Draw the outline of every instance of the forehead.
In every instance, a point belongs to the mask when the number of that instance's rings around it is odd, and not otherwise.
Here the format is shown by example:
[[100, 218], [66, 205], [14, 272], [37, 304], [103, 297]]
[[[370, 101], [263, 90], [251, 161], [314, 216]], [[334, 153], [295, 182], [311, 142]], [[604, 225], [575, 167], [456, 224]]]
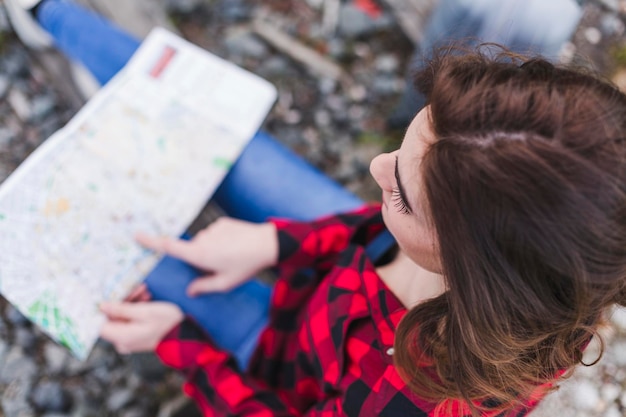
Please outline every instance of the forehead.
[[416, 115], [408, 127], [403, 140], [398, 157], [399, 166], [404, 164], [399, 161], [402, 159], [411, 159], [406, 162], [413, 166], [419, 166], [419, 163], [428, 145], [434, 142], [435, 137], [432, 131], [428, 112], [429, 108], [425, 107]]
[[427, 217], [425, 212], [424, 195], [422, 187], [423, 183], [421, 164], [422, 159], [429, 145], [435, 141], [435, 137], [432, 131], [428, 111], [428, 106], [417, 114], [409, 126], [405, 134], [401, 147], [398, 152], [397, 157], [397, 166], [398, 178], [402, 183], [401, 185], [405, 193], [407, 200], [418, 220], [424, 221]]

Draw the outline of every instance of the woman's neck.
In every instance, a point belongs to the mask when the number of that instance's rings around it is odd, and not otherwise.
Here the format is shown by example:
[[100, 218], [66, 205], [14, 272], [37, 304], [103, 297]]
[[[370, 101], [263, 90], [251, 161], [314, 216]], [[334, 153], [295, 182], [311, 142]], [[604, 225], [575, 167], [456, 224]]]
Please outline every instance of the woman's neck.
[[376, 269], [379, 276], [404, 306], [409, 309], [429, 299], [434, 298], [445, 292], [445, 282], [442, 275], [431, 272], [421, 267], [414, 262], [400, 250], [391, 262]]

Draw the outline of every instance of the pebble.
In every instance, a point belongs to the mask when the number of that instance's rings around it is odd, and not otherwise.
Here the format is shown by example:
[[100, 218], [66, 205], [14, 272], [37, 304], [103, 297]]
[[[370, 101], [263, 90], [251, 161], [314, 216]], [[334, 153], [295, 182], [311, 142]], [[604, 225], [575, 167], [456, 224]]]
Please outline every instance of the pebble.
[[400, 79], [394, 77], [394, 78], [385, 75], [381, 75], [376, 77], [373, 82], [371, 88], [373, 92], [381, 96], [388, 96], [397, 94], [405, 83]]
[[398, 71], [399, 65], [398, 59], [394, 56], [389, 54], [385, 54], [380, 56], [376, 58], [375, 63], [375, 68], [379, 73], [388, 74], [394, 74]]
[[15, 136], [15, 132], [11, 129], [6, 127], [0, 126], [0, 150], [4, 150], [5, 149], [9, 146], [10, 142], [14, 140]]
[[249, 19], [252, 14], [252, 10], [248, 3], [248, 2], [240, 0], [229, 0], [225, 1], [221, 1], [219, 4], [219, 13], [223, 20], [227, 22], [232, 22], [245, 21]]
[[618, 367], [626, 367], [626, 340], [618, 340], [613, 343], [609, 350], [611, 354], [612, 360]]
[[231, 33], [227, 35], [225, 42], [226, 47], [230, 54], [246, 56], [256, 58], [264, 58], [268, 53], [268, 48], [265, 43], [258, 39], [256, 36], [249, 32], [245, 31], [231, 31]]
[[318, 82], [318, 90], [319, 90], [321, 94], [326, 95], [331, 94], [336, 91], [337, 85], [337, 81], [333, 79], [329, 78], [321, 78]]
[[0, 369], [1, 369], [5, 362], [7, 354], [8, 354], [9, 350], [9, 346], [7, 342], [1, 339], [0, 340]]
[[598, 28], [594, 27], [590, 27], [584, 30], [584, 35], [586, 39], [589, 43], [593, 45], [597, 45], [601, 40], [602, 38], [602, 34]]
[[29, 121], [32, 115], [31, 110], [31, 104], [28, 98], [23, 92], [16, 88], [12, 88], [8, 94], [7, 100], [12, 109], [21, 121], [25, 122]]
[[4, 363], [0, 372], [0, 382], [5, 383], [10, 383], [19, 380], [30, 380], [37, 374], [38, 369], [32, 357], [25, 355], [21, 347], [17, 346], [13, 346], [6, 355]]
[[601, 31], [604, 35], [609, 36], [619, 36], [623, 34], [625, 29], [624, 22], [620, 18], [613, 14], [605, 14], [602, 18], [600, 24]]
[[4, 98], [8, 91], [11, 83], [9, 77], [8, 77], [4, 75], [0, 74], [0, 99]]
[[197, 0], [165, 0], [165, 6], [168, 11], [175, 13], [180, 13], [184, 14], [193, 12], [199, 5], [201, 3]]
[[43, 353], [47, 367], [47, 371], [51, 374], [57, 374], [63, 371], [68, 361], [69, 357], [68, 351], [64, 348], [53, 342], [49, 342], [45, 344]]
[[117, 389], [110, 395], [107, 401], [107, 407], [110, 411], [115, 413], [118, 412], [132, 401], [135, 393], [131, 390], [125, 389]]
[[28, 73], [28, 60], [25, 49], [21, 46], [13, 48], [7, 53], [3, 56], [2, 67], [6, 75], [10, 77], [18, 77], [24, 75]]
[[604, 417], [623, 417], [624, 415], [620, 411], [617, 405], [613, 404], [608, 408], [604, 414]]
[[31, 399], [36, 408], [42, 411], [55, 412], [66, 412], [70, 410], [71, 406], [71, 398], [58, 382], [48, 381], [47, 382], [43, 382], [36, 386], [33, 391]]
[[33, 122], [39, 121], [43, 119], [51, 113], [54, 109], [56, 105], [56, 98], [50, 95], [39, 95], [34, 98], [31, 102], [31, 116], [30, 121]]
[[27, 398], [30, 387], [21, 385], [17, 383], [11, 383], [5, 390], [0, 401], [5, 417], [34, 417], [35, 413], [28, 401]]
[[8, 17], [5, 7], [0, 7], [0, 34], [1, 34], [13, 31], [12, 30]]
[[375, 19], [370, 16], [352, 3], [343, 4], [340, 11], [338, 28], [340, 35], [350, 38], [355, 38], [364, 36], [389, 27], [394, 24], [393, 20], [388, 14], [383, 14]]
[[10, 323], [16, 326], [23, 326], [29, 324], [29, 320], [16, 308], [9, 303], [5, 309], [6, 316]]
[[610, 403], [614, 401], [618, 398], [622, 391], [622, 387], [616, 384], [606, 384], [601, 387], [600, 392], [602, 399], [608, 403]]
[[598, 388], [588, 381], [582, 381], [572, 388], [574, 391], [573, 400], [576, 406], [584, 410], [592, 411], [596, 409], [600, 400], [600, 397], [598, 392]]
[[31, 329], [25, 327], [21, 327], [16, 329], [14, 337], [14, 343], [22, 348], [27, 354], [32, 354], [36, 344], [36, 338], [34, 334]]
[[351, 86], [348, 92], [348, 95], [351, 100], [351, 101], [359, 103], [364, 101], [367, 97], [367, 92], [368, 94], [367, 88], [363, 85], [359, 84]]
[[611, 322], [621, 331], [626, 332], [626, 307], [615, 307], [610, 317]]

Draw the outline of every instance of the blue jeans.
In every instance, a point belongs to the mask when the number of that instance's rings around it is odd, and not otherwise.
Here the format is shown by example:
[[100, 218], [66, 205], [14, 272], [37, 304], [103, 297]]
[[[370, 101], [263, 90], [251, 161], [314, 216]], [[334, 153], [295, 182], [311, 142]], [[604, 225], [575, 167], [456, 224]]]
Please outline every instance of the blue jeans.
[[541, 55], [551, 60], [557, 61], [559, 52], [563, 46], [572, 36], [582, 16], [582, 9], [577, 0], [439, 0], [428, 21], [423, 38], [414, 55], [407, 80], [407, 85], [399, 107], [411, 114], [416, 114], [425, 103], [425, 99], [413, 86], [413, 74], [431, 57], [434, 50], [451, 44], [459, 46], [473, 46], [483, 43], [495, 43], [504, 46], [517, 53], [528, 55]]
[[[303, 160], [266, 133], [259, 132], [252, 139], [215, 194], [214, 200], [228, 215], [249, 221], [260, 222], [271, 216], [308, 220], [324, 215], [350, 210], [363, 205], [362, 201]], [[232, 352], [242, 368], [246, 366], [260, 334], [267, 323], [271, 290], [269, 286], [253, 280], [227, 293], [214, 293], [190, 299], [185, 293], [186, 286], [199, 274], [194, 268], [174, 258], [166, 257], [145, 279], [154, 299], [174, 302], [201, 325], [219, 346]], [[52, 36], [57, 47], [71, 59], [83, 63], [102, 85], [108, 82], [127, 62], [141, 43], [102, 17], [69, 1], [45, 0], [38, 9], [38, 21]]]

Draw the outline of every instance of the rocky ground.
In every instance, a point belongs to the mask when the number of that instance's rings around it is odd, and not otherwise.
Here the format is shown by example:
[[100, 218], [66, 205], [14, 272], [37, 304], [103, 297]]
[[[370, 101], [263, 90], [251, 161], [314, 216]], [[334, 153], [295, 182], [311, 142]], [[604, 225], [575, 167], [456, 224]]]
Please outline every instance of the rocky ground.
[[[291, 1], [279, 0], [159, 0], [166, 7], [173, 23], [185, 37], [217, 54], [249, 69], [273, 82], [279, 88], [279, 100], [264, 126], [279, 139], [364, 199], [377, 199], [379, 194], [368, 174], [369, 160], [379, 152], [396, 146], [402, 134], [385, 128], [385, 120], [404, 86], [404, 69], [413, 47], [383, 1], [380, 14], [366, 15], [348, 1], [342, 2], [338, 13], [325, 13], [325, 0]], [[79, 362], [33, 327], [22, 315], [4, 300], [0, 300], [0, 402], [4, 416], [122, 416], [126, 417], [192, 415], [179, 394], [180, 377], [158, 366], [150, 355], [124, 357], [118, 355], [105, 343], [99, 343], [87, 362]], [[0, 180], [9, 175], [20, 162], [76, 112], [80, 101], [60, 87], [58, 76], [47, 71], [40, 56], [26, 50], [14, 36], [0, 7]], [[626, 312], [618, 309], [603, 332], [608, 343], [603, 356], [596, 366], [580, 369], [534, 413], [535, 417], [559, 416], [612, 417], [626, 416]], [[626, 64], [626, 42], [624, 35], [625, 2], [620, 0], [597, 0], [586, 6], [585, 15], [571, 45], [565, 50], [564, 59], [593, 66], [621, 85], [623, 76], [621, 66]], [[297, 63], [288, 52], [276, 50], [249, 23], [260, 14], [298, 43], [318, 52], [344, 73], [337, 79], [315, 65]], [[597, 349], [591, 346], [587, 353], [589, 363], [597, 358]]]

